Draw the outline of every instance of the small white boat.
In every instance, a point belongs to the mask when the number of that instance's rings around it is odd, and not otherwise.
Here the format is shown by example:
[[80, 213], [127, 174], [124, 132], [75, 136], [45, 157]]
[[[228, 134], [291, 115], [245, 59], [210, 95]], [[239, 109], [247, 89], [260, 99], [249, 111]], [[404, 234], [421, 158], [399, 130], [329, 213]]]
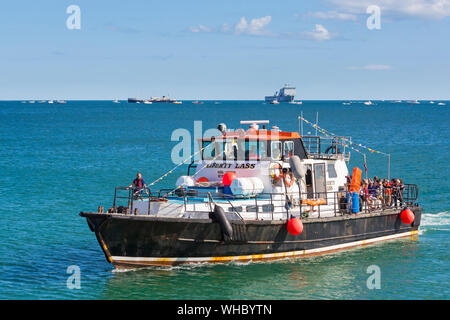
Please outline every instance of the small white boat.
[[293, 101], [291, 102], [290, 103], [290, 104], [294, 104], [301, 105], [302, 103], [302, 101]]
[[420, 104], [420, 103], [416, 98], [415, 100], [410, 100], [406, 102], [409, 104]]
[[142, 103], [147, 104], [152, 104], [152, 101], [146, 100]]
[[447, 105], [445, 103], [441, 102], [437, 104], [441, 106]]
[[431, 104], [432, 104], [436, 103], [433, 101], [428, 102]]
[[368, 106], [373, 105], [373, 102], [369, 101], [367, 101], [363, 103]]
[[278, 104], [281, 103], [276, 100], [273, 100], [269, 103], [272, 104]]
[[117, 99], [113, 100], [113, 103], [119, 103], [121, 102]]
[[57, 100], [56, 103], [61, 104], [65, 104], [68, 103], [64, 100]]
[[55, 102], [53, 100], [49, 100], [48, 102], [49, 104], [53, 104]]
[[182, 101], [174, 101], [173, 104], [182, 104]]
[[36, 101], [33, 100], [29, 101], [29, 103], [36, 103], [34, 102]]
[[352, 103], [350, 102], [343, 102], [343, 105], [350, 105]]

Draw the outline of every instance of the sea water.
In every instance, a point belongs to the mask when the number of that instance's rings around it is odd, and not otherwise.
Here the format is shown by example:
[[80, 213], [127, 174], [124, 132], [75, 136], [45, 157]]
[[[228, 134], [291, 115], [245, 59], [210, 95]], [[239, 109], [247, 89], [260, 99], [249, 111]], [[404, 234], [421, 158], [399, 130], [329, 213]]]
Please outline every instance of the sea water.
[[[449, 157], [449, 102], [444, 106], [423, 102], [417, 105], [376, 101], [374, 106], [367, 106], [360, 102], [344, 105], [339, 101], [304, 101], [302, 105], [283, 104], [272, 105], [257, 101], [222, 101], [218, 104], [212, 101], [197, 105], [185, 100], [182, 104], [116, 104], [109, 101], [70, 101], [66, 104], [33, 104], [17, 102], [0, 102], [0, 299], [446, 299], [450, 298], [449, 237], [450, 226]], [[268, 120], [282, 130], [316, 134], [315, 129], [307, 124], [299, 125], [298, 116], [302, 112], [305, 119], [315, 122], [317, 113], [320, 127], [340, 135], [352, 136], [353, 142], [390, 155], [390, 176], [419, 185], [419, 204], [424, 208], [418, 240], [402, 239], [361, 247], [323, 256], [264, 263], [228, 264], [154, 268], [116, 272], [106, 260], [85, 219], [78, 215], [80, 211], [96, 211], [98, 206], [112, 207], [114, 186], [129, 185], [139, 170], [149, 184], [176, 165], [171, 160], [172, 149], [179, 141], [170, 141], [174, 129], [183, 128], [193, 133], [195, 120], [202, 121], [203, 131], [223, 122], [230, 128], [238, 128], [240, 120]], [[367, 155], [368, 176], [387, 177], [388, 157], [354, 146]], [[182, 166], [154, 187], [159, 188], [172, 188], [178, 176], [186, 173], [186, 166]], [[362, 154], [352, 151], [349, 169], [357, 166], [364, 171]], [[368, 286], [374, 265], [379, 268], [379, 289]], [[79, 271], [79, 286], [74, 286], [70, 279], [74, 265]]]

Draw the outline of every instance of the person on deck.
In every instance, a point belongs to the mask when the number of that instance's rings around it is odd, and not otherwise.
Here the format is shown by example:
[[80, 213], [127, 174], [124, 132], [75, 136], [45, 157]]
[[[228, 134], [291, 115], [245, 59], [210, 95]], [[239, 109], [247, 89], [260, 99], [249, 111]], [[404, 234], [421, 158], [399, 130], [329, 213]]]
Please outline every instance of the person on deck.
[[136, 178], [128, 188], [133, 188], [133, 195], [140, 195], [144, 190], [147, 194], [147, 189], [146, 184], [140, 172], [138, 172]]

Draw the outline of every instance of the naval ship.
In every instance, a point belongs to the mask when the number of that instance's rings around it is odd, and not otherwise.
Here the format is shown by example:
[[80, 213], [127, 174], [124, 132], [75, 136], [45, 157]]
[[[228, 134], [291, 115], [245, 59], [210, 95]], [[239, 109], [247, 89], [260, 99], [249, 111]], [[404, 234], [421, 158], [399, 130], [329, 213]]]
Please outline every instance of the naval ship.
[[[94, 233], [107, 260], [117, 268], [128, 268], [199, 263], [211, 263], [260, 261], [316, 255], [401, 237], [417, 238], [423, 208], [417, 204], [418, 188], [413, 184], [405, 184], [400, 206], [390, 207], [374, 202], [371, 206], [360, 200], [359, 187], [361, 180], [361, 170], [355, 167], [350, 183], [347, 165], [350, 158], [350, 150], [343, 137], [302, 136], [297, 132], [282, 132], [276, 125], [267, 130], [268, 120], [258, 121], [240, 121], [250, 125], [248, 129], [228, 130], [223, 123], [218, 126], [220, 134], [212, 137], [198, 139], [200, 157], [188, 165], [186, 174], [179, 177], [174, 187], [169, 189], [154, 190], [116, 186], [112, 207], [105, 211], [101, 205], [96, 212], [80, 212], [80, 216], [86, 218], [89, 228]], [[172, 173], [174, 168], [164, 175]]]
[[174, 99], [169, 98], [164, 96], [160, 97], [152, 97], [149, 99], [142, 99], [132, 98], [128, 98], [128, 103], [178, 103], [178, 101]]
[[281, 88], [278, 93], [278, 91], [272, 96], [267, 96], [265, 97], [265, 101], [273, 104], [274, 103], [286, 102], [291, 103], [294, 101], [295, 95], [295, 87], [285, 84], [283, 88]]

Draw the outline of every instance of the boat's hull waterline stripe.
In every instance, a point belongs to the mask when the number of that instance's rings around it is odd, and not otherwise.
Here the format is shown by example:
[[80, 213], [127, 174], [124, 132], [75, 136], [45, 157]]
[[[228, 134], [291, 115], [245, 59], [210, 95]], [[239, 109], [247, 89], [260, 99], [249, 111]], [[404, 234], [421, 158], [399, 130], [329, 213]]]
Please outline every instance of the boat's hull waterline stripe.
[[306, 250], [284, 252], [265, 254], [261, 254], [234, 256], [212, 257], [170, 257], [165, 258], [159, 257], [139, 257], [111, 256], [112, 262], [116, 267], [137, 266], [153, 266], [184, 264], [207, 263], [241, 262], [256, 261], [281, 259], [285, 258], [316, 255], [334, 252], [347, 248], [352, 247], [370, 244], [376, 242], [410, 236], [414, 237], [419, 234], [417, 230], [385, 236], [364, 240], [357, 241], [336, 245]]

